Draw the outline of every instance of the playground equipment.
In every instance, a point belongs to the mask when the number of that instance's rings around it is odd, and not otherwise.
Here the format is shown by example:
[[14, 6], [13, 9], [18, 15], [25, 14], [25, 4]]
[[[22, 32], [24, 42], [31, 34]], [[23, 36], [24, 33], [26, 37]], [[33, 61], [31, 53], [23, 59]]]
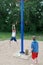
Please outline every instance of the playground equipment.
[[[24, 53], [24, 0], [21, 0], [20, 3], [20, 8], [21, 20], [21, 46], [20, 53]], [[15, 29], [15, 25], [13, 23], [12, 28], [13, 29]]]
[[24, 0], [21, 0], [20, 4], [20, 8], [21, 16], [21, 48], [20, 53], [24, 53], [24, 39], [23, 41], [24, 37]]

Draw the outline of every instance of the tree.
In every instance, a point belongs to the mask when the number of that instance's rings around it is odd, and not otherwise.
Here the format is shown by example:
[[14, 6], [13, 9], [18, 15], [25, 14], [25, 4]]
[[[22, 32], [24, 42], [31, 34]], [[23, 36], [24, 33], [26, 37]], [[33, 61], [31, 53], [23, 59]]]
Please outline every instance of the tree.
[[[43, 16], [41, 14], [43, 10], [43, 7], [42, 9], [43, 5], [42, 7], [40, 3], [42, 1], [40, 0], [41, 1], [37, 0], [35, 1], [33, 0], [31, 1], [25, 2], [25, 15], [26, 13], [25, 19], [26, 17], [25, 22], [27, 19], [27, 21], [28, 33], [29, 31], [32, 32], [40, 32], [40, 29], [42, 32], [42, 27], [43, 29], [42, 25], [43, 23], [42, 21], [43, 17], [42, 19]], [[42, 23], [42, 24], [41, 25], [41, 23]]]
[[19, 18], [19, 7], [16, 6], [16, 1], [14, 0], [3, 0], [5, 1], [1, 0], [0, 1], [0, 29], [3, 31], [11, 31], [11, 27], [12, 23], [15, 23], [15, 25], [17, 20], [18, 22]]

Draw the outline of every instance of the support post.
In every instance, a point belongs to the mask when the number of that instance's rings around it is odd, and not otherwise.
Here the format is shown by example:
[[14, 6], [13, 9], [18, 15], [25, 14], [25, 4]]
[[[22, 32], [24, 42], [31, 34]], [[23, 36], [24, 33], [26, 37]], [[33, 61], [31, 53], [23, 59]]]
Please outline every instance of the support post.
[[20, 4], [20, 8], [21, 16], [21, 46], [20, 53], [24, 53], [24, 0], [21, 0]]

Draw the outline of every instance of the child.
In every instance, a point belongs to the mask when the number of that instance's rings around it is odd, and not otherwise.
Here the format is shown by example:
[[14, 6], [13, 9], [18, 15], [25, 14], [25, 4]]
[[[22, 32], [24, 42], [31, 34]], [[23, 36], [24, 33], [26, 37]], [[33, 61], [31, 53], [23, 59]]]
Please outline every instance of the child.
[[37, 60], [38, 56], [38, 52], [40, 51], [38, 51], [39, 47], [38, 46], [38, 42], [36, 41], [36, 37], [34, 35], [32, 39], [33, 39], [33, 41], [31, 45], [32, 56], [33, 64], [30, 65], [34, 65], [35, 64], [33, 63], [38, 64], [38, 58]]
[[16, 37], [16, 30], [15, 25], [12, 25], [12, 36], [10, 40], [11, 41], [15, 40], [13, 41], [17, 42]]

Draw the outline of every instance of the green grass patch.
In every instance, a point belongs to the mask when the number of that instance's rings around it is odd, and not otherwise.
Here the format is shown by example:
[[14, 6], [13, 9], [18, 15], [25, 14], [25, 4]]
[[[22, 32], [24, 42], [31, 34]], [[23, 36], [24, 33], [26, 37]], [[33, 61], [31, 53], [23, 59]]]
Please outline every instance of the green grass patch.
[[[35, 34], [37, 40], [42, 41], [43, 41], [43, 35], [39, 34], [41, 35], [37, 34]], [[25, 34], [24, 38], [27, 39], [32, 40], [32, 38], [33, 34], [28, 34], [30, 35], [26, 34]]]
[[[0, 32], [0, 40], [4, 40], [12, 38], [11, 37], [11, 33], [9, 32], [4, 33], [6, 32]], [[24, 38], [28, 40], [32, 40], [32, 38], [33, 34], [24, 34]], [[43, 41], [43, 34], [35, 34], [35, 35], [37, 39], [38, 40]], [[20, 33], [17, 33], [16, 38], [19, 39], [20, 39]]]
[[10, 38], [11, 34], [12, 33], [5, 32], [7, 33], [3, 32], [0, 32], [0, 40], [5, 40]]

